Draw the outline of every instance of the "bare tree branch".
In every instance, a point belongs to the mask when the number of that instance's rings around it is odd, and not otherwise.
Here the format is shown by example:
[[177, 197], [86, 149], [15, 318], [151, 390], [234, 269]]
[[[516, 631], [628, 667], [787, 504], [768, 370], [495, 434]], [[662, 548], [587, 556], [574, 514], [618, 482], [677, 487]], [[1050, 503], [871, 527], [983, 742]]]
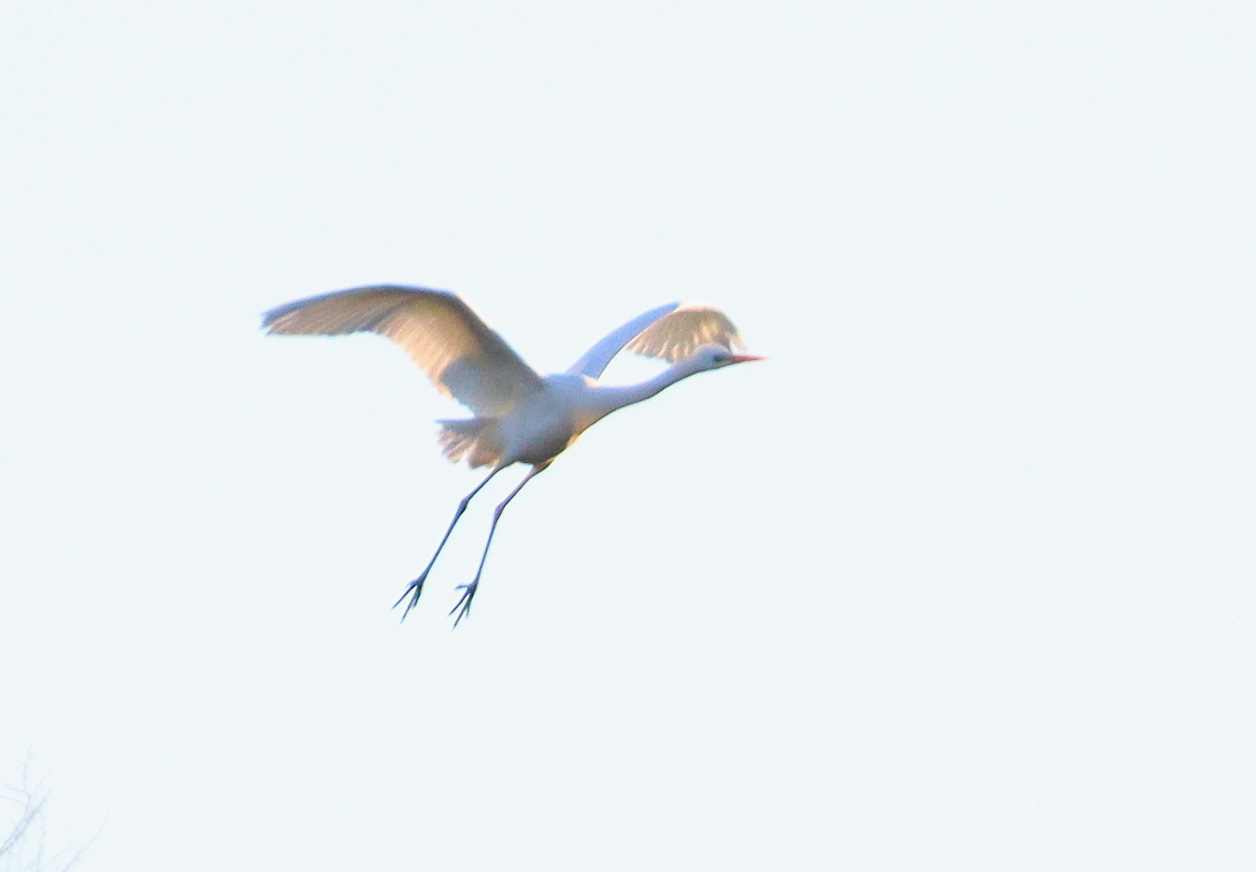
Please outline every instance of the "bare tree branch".
[[68, 847], [50, 854], [46, 849], [47, 838], [44, 816], [47, 794], [40, 783], [32, 785], [30, 773], [31, 764], [29, 756], [22, 766], [19, 783], [5, 785], [0, 794], [0, 804], [12, 807], [13, 811], [7, 833], [0, 843], [0, 872], [68, 872], [83, 856], [87, 846], [72, 851]]

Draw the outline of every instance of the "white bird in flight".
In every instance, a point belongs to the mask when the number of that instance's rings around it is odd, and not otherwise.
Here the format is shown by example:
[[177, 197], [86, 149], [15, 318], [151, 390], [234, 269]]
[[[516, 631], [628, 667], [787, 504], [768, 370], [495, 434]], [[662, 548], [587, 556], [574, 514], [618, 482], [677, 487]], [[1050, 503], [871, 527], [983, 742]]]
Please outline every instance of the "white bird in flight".
[[[450, 613], [458, 612], [454, 627], [469, 613], [498, 520], [506, 506], [532, 478], [544, 470], [589, 427], [613, 411], [648, 399], [671, 385], [696, 373], [763, 358], [733, 352], [743, 344], [733, 323], [718, 308], [672, 303], [651, 309], [605, 336], [563, 373], [540, 377], [456, 295], [450, 292], [403, 286], [372, 286], [325, 294], [285, 304], [265, 313], [262, 326], [272, 334], [339, 335], [370, 331], [388, 338], [405, 350], [441, 393], [467, 406], [475, 417], [440, 421], [440, 445], [450, 462], [466, 460], [471, 468], [490, 466], [490, 472], [461, 502], [428, 565], [399, 598], [394, 608], [410, 596], [402, 621], [418, 602], [424, 582], [470, 501], [498, 472], [515, 463], [531, 464], [531, 471], [496, 508], [477, 572]], [[597, 381], [613, 357], [625, 347], [639, 354], [668, 361], [673, 365], [652, 379], [630, 386], [603, 386]]]

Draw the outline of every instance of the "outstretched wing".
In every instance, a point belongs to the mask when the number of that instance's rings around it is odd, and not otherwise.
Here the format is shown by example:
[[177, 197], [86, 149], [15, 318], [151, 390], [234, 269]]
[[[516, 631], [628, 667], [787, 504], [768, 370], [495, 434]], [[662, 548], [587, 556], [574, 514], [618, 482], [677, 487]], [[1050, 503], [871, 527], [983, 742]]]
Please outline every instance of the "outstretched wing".
[[600, 340], [567, 370], [568, 374], [581, 374], [595, 379], [599, 377], [616, 354], [648, 327], [679, 308], [680, 303], [669, 303], [646, 312], [618, 328]]
[[671, 303], [646, 312], [607, 335], [576, 362], [567, 372], [598, 378], [615, 355], [624, 348], [645, 356], [661, 358], [669, 362], [675, 362], [688, 356], [705, 345], [716, 344], [730, 349], [743, 347], [743, 343], [735, 326], [726, 315], [714, 307]]
[[744, 344], [735, 326], [723, 312], [711, 306], [692, 305], [681, 307], [666, 317], [659, 320], [645, 330], [627, 345], [628, 349], [640, 355], [660, 358], [673, 363], [690, 355], [705, 345], [720, 345], [731, 350], [742, 348]]
[[372, 286], [330, 293], [278, 306], [264, 314], [263, 326], [269, 333], [303, 335], [340, 335], [366, 331], [385, 336], [405, 350], [441, 393], [456, 399], [481, 416], [506, 415], [522, 397], [542, 388], [541, 379], [463, 300], [449, 292], [402, 286]]

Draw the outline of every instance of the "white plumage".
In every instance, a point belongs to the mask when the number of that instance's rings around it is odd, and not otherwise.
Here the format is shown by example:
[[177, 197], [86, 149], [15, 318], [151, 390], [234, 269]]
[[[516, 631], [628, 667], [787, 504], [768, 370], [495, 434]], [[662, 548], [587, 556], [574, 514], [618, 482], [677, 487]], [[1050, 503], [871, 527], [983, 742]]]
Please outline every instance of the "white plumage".
[[[440, 444], [450, 461], [466, 460], [471, 467], [491, 466], [490, 474], [461, 501], [452, 521], [426, 568], [407, 588], [397, 604], [411, 597], [401, 619], [417, 604], [424, 581], [469, 502], [501, 469], [519, 461], [533, 466], [529, 473], [496, 509], [476, 577], [461, 587], [462, 597], [451, 612], [459, 612], [454, 626], [469, 612], [498, 519], [507, 504], [533, 476], [542, 471], [587, 428], [614, 410], [643, 400], [695, 373], [761, 358], [733, 352], [743, 344], [733, 323], [718, 309], [673, 303], [647, 311], [604, 337], [562, 374], [540, 377], [460, 298], [449, 292], [402, 286], [372, 286], [321, 295], [279, 306], [265, 314], [262, 325], [269, 333], [301, 335], [339, 335], [367, 331], [386, 336], [405, 350], [440, 392], [457, 400], [474, 412], [474, 418], [441, 421]], [[602, 386], [596, 382], [611, 360], [624, 348], [674, 364], [655, 378], [627, 387]]]

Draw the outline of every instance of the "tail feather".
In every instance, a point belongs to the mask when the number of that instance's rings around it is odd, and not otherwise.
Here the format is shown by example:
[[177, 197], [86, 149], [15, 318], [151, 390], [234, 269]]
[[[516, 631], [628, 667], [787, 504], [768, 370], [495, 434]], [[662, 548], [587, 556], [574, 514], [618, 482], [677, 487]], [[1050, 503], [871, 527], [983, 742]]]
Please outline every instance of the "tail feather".
[[437, 422], [440, 426], [438, 437], [444, 454], [452, 462], [457, 463], [465, 458], [471, 468], [496, 465], [501, 456], [501, 447], [497, 438], [497, 419], [489, 417], [479, 417], [470, 419], [441, 420]]

